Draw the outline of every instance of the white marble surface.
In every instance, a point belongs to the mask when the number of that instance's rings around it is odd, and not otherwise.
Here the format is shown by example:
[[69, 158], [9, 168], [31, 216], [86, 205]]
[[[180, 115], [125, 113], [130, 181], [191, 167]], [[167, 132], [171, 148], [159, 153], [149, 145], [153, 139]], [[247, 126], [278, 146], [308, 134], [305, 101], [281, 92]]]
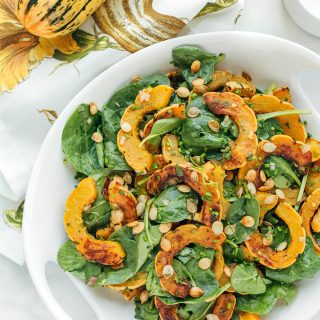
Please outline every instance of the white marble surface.
[[[38, 319], [45, 320], [52, 318], [37, 293], [28, 274], [28, 272], [25, 266], [19, 266], [6, 258], [0, 255], [0, 319], [11, 320], [34, 320]], [[300, 29], [291, 21], [282, 5], [281, 0], [245, 0], [245, 9], [233, 30], [253, 31], [273, 34], [299, 43], [315, 51], [320, 55], [320, 39], [309, 35]], [[65, 283], [65, 279], [60, 273], [55, 270], [49, 270], [50, 278], [58, 295], [63, 297], [64, 301], [71, 305], [76, 306], [74, 319], [93, 319], [83, 303], [77, 303], [77, 297], [72, 294], [67, 290], [60, 290]], [[193, 22], [184, 33], [195, 33], [213, 31], [217, 31], [217, 25], [214, 30], [210, 22], [210, 18], [207, 17]], [[8, 204], [2, 199], [0, 199], [0, 209]], [[218, 30], [224, 30], [225, 26], [222, 23]], [[312, 320], [320, 320], [320, 314], [319, 314]]]

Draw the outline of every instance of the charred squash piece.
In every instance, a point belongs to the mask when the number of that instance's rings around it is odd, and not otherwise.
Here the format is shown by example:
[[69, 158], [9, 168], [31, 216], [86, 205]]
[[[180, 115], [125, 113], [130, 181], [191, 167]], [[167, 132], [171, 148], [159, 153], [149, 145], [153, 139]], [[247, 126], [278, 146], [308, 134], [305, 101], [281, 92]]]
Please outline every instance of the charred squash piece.
[[215, 304], [212, 314], [217, 315], [219, 319], [220, 320], [230, 320], [233, 314], [235, 308], [236, 302], [236, 297], [231, 293], [224, 293], [218, 297]]
[[157, 308], [159, 312], [160, 320], [180, 320], [177, 313], [178, 310], [178, 306], [176, 305], [167, 305], [162, 302], [156, 295], [154, 299], [154, 300], [156, 308]]
[[257, 121], [254, 112], [249, 107], [245, 105], [243, 99], [234, 93], [226, 92], [224, 93], [210, 92], [204, 95], [205, 102], [213, 113], [217, 115], [228, 115], [233, 119], [238, 126], [239, 130], [239, 135], [235, 142], [230, 143], [231, 153], [230, 159], [224, 161], [223, 166], [225, 170], [233, 170], [245, 166], [247, 158], [256, 153], [256, 151], [258, 142], [256, 134], [257, 128]]
[[259, 259], [259, 263], [267, 267], [274, 269], [280, 269], [287, 268], [295, 262], [299, 254], [303, 253], [305, 246], [305, 231], [302, 225], [302, 218], [288, 203], [280, 203], [276, 209], [275, 214], [287, 224], [291, 237], [291, 242], [285, 250], [276, 252], [269, 246], [265, 246], [263, 243], [263, 236], [258, 232], [253, 233], [250, 239], [245, 242], [248, 249], [251, 255]]
[[239, 316], [240, 318], [240, 320], [260, 320], [260, 316], [259, 315], [246, 312], [240, 312]]
[[172, 134], [167, 134], [163, 137], [162, 142], [162, 154], [166, 162], [166, 163], [179, 164], [183, 165], [187, 163], [187, 161], [183, 155], [179, 152], [179, 144], [178, 146], [179, 141], [177, 136]]
[[112, 209], [121, 209], [124, 214], [124, 218], [121, 224], [124, 225], [130, 222], [137, 220], [137, 214], [136, 210], [137, 202], [135, 196], [118, 182], [113, 180], [109, 183], [108, 190], [108, 199]]
[[219, 189], [220, 195], [220, 201], [222, 209], [222, 219], [224, 219], [231, 205], [230, 204], [224, 197], [223, 194], [223, 186], [225, 175], [225, 170], [217, 163], [207, 162], [203, 167], [204, 172], [206, 173], [210, 181], [217, 183], [217, 188]]
[[176, 165], [171, 164], [166, 166], [162, 169], [154, 172], [151, 176], [147, 184], [147, 191], [152, 195], [160, 193], [172, 179], [180, 180], [185, 184], [189, 186], [204, 199], [202, 208], [200, 214], [200, 219], [204, 225], [211, 226], [214, 221], [221, 218], [220, 191], [213, 185], [205, 174], [193, 168], [176, 164]]
[[282, 88], [278, 88], [272, 91], [272, 95], [276, 97], [280, 100], [284, 102], [286, 102], [291, 103], [292, 101], [291, 92], [290, 94], [290, 89], [287, 87], [280, 87]]
[[319, 210], [320, 202], [320, 189], [316, 189], [309, 195], [307, 199], [302, 206], [300, 213], [301, 213], [303, 226], [305, 228], [307, 236], [311, 238], [314, 247], [319, 256], [320, 254], [320, 247], [313, 235], [313, 232], [319, 232], [320, 230], [320, 214]]
[[97, 196], [97, 188], [94, 180], [91, 176], [81, 181], [77, 187], [73, 190], [66, 201], [64, 219], [64, 226], [68, 236], [76, 245], [77, 250], [88, 260], [97, 262], [104, 265], [117, 265], [123, 260], [126, 254], [121, 246], [118, 242], [112, 241], [98, 240], [88, 233], [84, 225], [82, 218], [82, 214], [85, 206], [92, 204], [95, 200]]
[[168, 104], [174, 89], [168, 86], [160, 85], [153, 88], [148, 88], [140, 91], [134, 104], [128, 107], [125, 111], [120, 121], [120, 129], [117, 136], [117, 144], [120, 151], [124, 156], [126, 161], [130, 167], [132, 167], [135, 171], [140, 173], [149, 171], [152, 163], [152, 154], [148, 152], [145, 145], [140, 146], [141, 141], [139, 135], [139, 124], [145, 115], [163, 108]]
[[[288, 102], [281, 101], [278, 97], [270, 95], [265, 95], [256, 95], [250, 99], [253, 104], [253, 109], [256, 114], [261, 114], [279, 111], [289, 110], [293, 110], [296, 108]], [[276, 118], [279, 122], [285, 134], [293, 138], [293, 139], [304, 143], [307, 137], [306, 131], [303, 123], [301, 123], [299, 115], [287, 115], [280, 117], [282, 116]]]
[[226, 87], [225, 88], [226, 92], [230, 92], [234, 93], [237, 92], [241, 97], [245, 97], [250, 98], [256, 94], [256, 87], [249, 81], [239, 76], [232, 76], [231, 80], [226, 83]]
[[[312, 156], [311, 151], [304, 152], [304, 144], [300, 142], [294, 141], [290, 136], [286, 135], [275, 135], [269, 140], [265, 140], [260, 142], [258, 146], [256, 154], [253, 160], [248, 160], [245, 166], [239, 169], [238, 174], [238, 179], [243, 180], [250, 169], [253, 169], [257, 171], [257, 177], [254, 183], [258, 187], [262, 185], [262, 183], [259, 177], [260, 166], [264, 163], [264, 161], [267, 157], [271, 155], [275, 155], [280, 156], [290, 161], [294, 162], [298, 165], [301, 172], [305, 174], [306, 172], [306, 168], [311, 162]], [[271, 145], [275, 150], [266, 153], [266, 145], [270, 146]]]
[[215, 250], [219, 248], [226, 238], [224, 233], [217, 236], [213, 233], [212, 229], [206, 226], [198, 227], [192, 224], [187, 224], [177, 228], [173, 231], [171, 231], [164, 235], [164, 238], [171, 243], [171, 249], [167, 251], [161, 250], [158, 253], [155, 259], [155, 270], [160, 279], [161, 287], [172, 295], [180, 298], [184, 298], [188, 295], [191, 285], [188, 281], [181, 283], [176, 282], [175, 277], [175, 273], [174, 271], [171, 277], [167, 278], [163, 275], [163, 270], [165, 266], [172, 265], [175, 255], [185, 247], [192, 243], [196, 243], [207, 248], [211, 248]]

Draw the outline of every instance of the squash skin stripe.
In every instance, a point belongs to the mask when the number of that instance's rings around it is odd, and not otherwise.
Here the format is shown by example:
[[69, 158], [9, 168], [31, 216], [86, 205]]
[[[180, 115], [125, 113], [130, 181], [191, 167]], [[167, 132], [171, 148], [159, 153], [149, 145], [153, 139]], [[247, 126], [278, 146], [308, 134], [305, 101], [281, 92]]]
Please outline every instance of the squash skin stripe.
[[84, 207], [93, 203], [97, 196], [97, 190], [95, 182], [91, 176], [81, 181], [75, 189], [70, 194], [66, 202], [66, 210], [64, 216], [64, 225], [67, 235], [75, 244], [78, 251], [88, 260], [97, 262], [104, 265], [115, 265], [120, 263], [124, 258], [126, 254], [120, 244], [114, 241], [110, 241], [98, 240], [88, 233], [83, 223], [82, 214]]
[[204, 226], [198, 227], [192, 224], [188, 224], [179, 227], [173, 231], [169, 232], [163, 237], [171, 242], [171, 249], [168, 251], [160, 250], [156, 256], [155, 261], [155, 270], [160, 279], [160, 283], [163, 289], [172, 295], [180, 298], [184, 298], [188, 295], [191, 285], [188, 281], [182, 284], [176, 282], [174, 275], [167, 279], [162, 274], [164, 266], [168, 265], [172, 265], [174, 256], [185, 247], [192, 243], [197, 243], [204, 247], [209, 248], [216, 249], [220, 247], [226, 238], [225, 234], [223, 233], [218, 236], [214, 234], [211, 228]]
[[251, 255], [259, 259], [259, 263], [272, 269], [280, 269], [287, 268], [295, 262], [299, 254], [304, 253], [306, 233], [302, 225], [302, 217], [288, 204], [284, 202], [279, 204], [275, 211], [275, 214], [286, 223], [289, 229], [291, 237], [291, 241], [286, 250], [276, 252], [269, 246], [265, 246], [263, 243], [263, 237], [257, 232], [253, 233], [248, 241], [244, 241]]

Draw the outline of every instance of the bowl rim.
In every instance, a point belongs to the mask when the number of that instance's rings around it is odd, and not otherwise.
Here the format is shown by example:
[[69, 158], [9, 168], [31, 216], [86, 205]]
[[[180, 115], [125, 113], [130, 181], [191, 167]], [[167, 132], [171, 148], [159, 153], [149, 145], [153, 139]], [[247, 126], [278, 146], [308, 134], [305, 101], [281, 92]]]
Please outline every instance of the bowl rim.
[[[54, 136], [57, 126], [66, 121], [65, 118], [66, 114], [70, 112], [70, 109], [75, 108], [74, 103], [82, 93], [84, 91], [95, 85], [95, 82], [104, 77], [106, 73], [111, 73], [121, 64], [125, 62], [128, 63], [135, 60], [137, 56], [144, 55], [148, 55], [149, 50], [153, 50], [159, 47], [165, 47], [169, 44], [177, 41], [183, 41], [186, 43], [192, 43], [193, 39], [204, 38], [208, 38], [218, 36], [227, 36], [237, 35], [247, 37], [256, 37], [273, 41], [279, 44], [283, 44], [304, 53], [320, 67], [320, 56], [311, 50], [301, 45], [286, 39], [272, 35], [254, 32], [240, 31], [219, 31], [217, 32], [211, 32], [188, 35], [171, 39], [158, 43], [134, 53], [120, 60], [105, 70], [96, 77], [87, 83], [70, 101], [65, 107], [56, 121], [45, 136], [32, 170], [28, 185], [25, 201], [22, 236], [23, 234], [23, 246], [27, 268], [33, 283], [42, 300], [53, 316], [60, 319], [62, 314], [60, 310], [55, 310], [56, 301], [52, 301], [51, 297], [47, 296], [47, 293], [39, 279], [39, 275], [34, 269], [33, 262], [31, 258], [32, 246], [28, 236], [33, 225], [29, 225], [28, 217], [32, 211], [32, 200], [35, 199], [35, 193], [39, 175], [40, 165], [45, 154], [44, 148], [53, 134]], [[71, 319], [65, 312], [63, 319]], [[316, 309], [313, 315], [315, 315], [320, 309], [320, 305], [317, 311]]]

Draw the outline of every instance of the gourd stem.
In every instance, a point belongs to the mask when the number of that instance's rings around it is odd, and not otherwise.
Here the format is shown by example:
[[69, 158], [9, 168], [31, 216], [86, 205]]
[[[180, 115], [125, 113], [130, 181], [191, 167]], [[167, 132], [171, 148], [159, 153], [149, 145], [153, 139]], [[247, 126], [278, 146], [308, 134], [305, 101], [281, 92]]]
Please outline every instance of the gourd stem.
[[306, 185], [309, 172], [309, 167], [305, 176], [304, 174], [304, 176], [302, 180], [299, 192], [297, 199], [296, 204], [294, 208], [297, 212], [299, 209], [299, 207], [303, 196], [304, 190]]

